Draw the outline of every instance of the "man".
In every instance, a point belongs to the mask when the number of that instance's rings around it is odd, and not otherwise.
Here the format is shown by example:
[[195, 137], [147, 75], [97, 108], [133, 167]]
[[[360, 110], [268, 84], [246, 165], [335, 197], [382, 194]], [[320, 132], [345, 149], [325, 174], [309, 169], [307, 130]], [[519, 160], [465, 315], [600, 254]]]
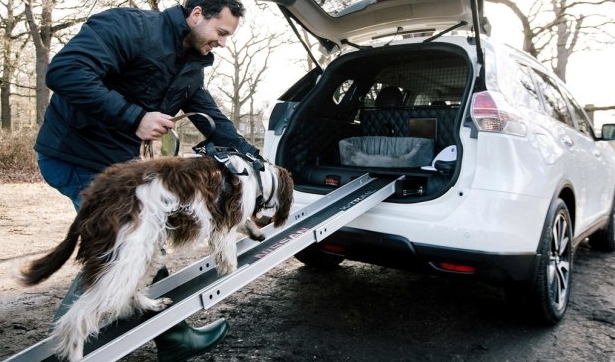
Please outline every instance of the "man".
[[[53, 59], [49, 66], [46, 81], [53, 93], [34, 147], [38, 154], [39, 167], [46, 182], [71, 199], [76, 209], [80, 206], [79, 194], [90, 182], [94, 176], [108, 166], [139, 157], [141, 141], [158, 139], [175, 126], [170, 119], [180, 111], [205, 113], [212, 117], [216, 125], [216, 131], [210, 138], [214, 143], [258, 155], [258, 150], [238, 134], [231, 121], [221, 113], [210, 94], [203, 88], [204, 68], [213, 64], [212, 48], [225, 46], [228, 37], [234, 33], [245, 10], [239, 0], [187, 0], [184, 6], [179, 5], [161, 12], [132, 9], [112, 9], [93, 16], [84, 24], [80, 31]], [[209, 350], [225, 337], [229, 327], [223, 318], [197, 330], [182, 322], [155, 338], [159, 361], [181, 361]], [[62, 316], [78, 295], [81, 279], [78, 275], [53, 320]], [[192, 116], [191, 120], [202, 133], [209, 134], [209, 124], [202, 116]], [[168, 271], [163, 267], [154, 280], [158, 280], [168, 275]]]

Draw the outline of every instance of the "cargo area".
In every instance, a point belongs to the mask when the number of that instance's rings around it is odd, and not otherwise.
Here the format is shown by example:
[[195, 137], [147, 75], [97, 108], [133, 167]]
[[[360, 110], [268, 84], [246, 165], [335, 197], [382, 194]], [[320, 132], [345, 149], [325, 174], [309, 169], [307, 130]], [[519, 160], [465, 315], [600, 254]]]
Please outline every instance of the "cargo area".
[[278, 150], [276, 162], [292, 171], [296, 190], [323, 194], [343, 185], [368, 172], [377, 176], [406, 177], [398, 186], [394, 202], [414, 202], [437, 196], [454, 182], [461, 152], [458, 137], [463, 110], [460, 106], [469, 93], [472, 74], [466, 52], [454, 44], [405, 44], [403, 51], [397, 45], [394, 54], [386, 47], [365, 50], [340, 56], [328, 66], [320, 76], [306, 76], [286, 93], [271, 115], [270, 128], [285, 129]]

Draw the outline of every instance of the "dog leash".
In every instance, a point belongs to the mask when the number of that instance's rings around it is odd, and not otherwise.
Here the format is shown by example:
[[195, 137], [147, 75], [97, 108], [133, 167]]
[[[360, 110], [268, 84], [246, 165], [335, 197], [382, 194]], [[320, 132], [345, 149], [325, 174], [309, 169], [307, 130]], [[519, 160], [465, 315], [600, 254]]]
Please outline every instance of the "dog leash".
[[[203, 116], [209, 123], [210, 127], [209, 134], [205, 137], [210, 137], [214, 133], [216, 129], [215, 123], [212, 118], [208, 115], [204, 113], [196, 112], [189, 112], [174, 117], [169, 120], [175, 122], [187, 117], [198, 115]], [[143, 147], [143, 157], [154, 158], [154, 151], [151, 139], [142, 141]], [[172, 156], [176, 156], [179, 154], [180, 146], [180, 138], [175, 129], [171, 128], [169, 130], [175, 142], [175, 148]]]

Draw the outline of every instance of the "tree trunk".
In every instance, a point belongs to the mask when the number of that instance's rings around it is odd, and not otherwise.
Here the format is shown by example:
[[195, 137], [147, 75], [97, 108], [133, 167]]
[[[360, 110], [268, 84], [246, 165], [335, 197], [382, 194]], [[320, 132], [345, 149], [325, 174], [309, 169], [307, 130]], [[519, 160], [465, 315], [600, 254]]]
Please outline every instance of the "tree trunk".
[[2, 129], [10, 131], [12, 128], [12, 117], [10, 105], [10, 85], [3, 80], [1, 80], [0, 91], [0, 104], [1, 116], [2, 126], [1, 124]]
[[[12, 128], [12, 117], [10, 103], [10, 95], [11, 95], [9, 71], [10, 67], [4, 66], [0, 80], [0, 99], [1, 125], [2, 129], [10, 131]], [[6, 51], [3, 61], [5, 65], [10, 64], [6, 60]]]
[[37, 46], [36, 55], [37, 55], [36, 60], [36, 123], [40, 126], [43, 122], [44, 114], [50, 98], [50, 91], [46, 84], [45, 79], [49, 61], [49, 48], [43, 48], [39, 50]]
[[251, 97], [250, 100], [249, 122], [249, 139], [252, 144], [256, 143], [255, 142], [255, 130], [254, 109], [254, 97]]
[[554, 72], [562, 81], [566, 82], [566, 70], [568, 63], [570, 57], [575, 50], [579, 37], [582, 31], [584, 17], [582, 15], [578, 18], [574, 18], [570, 15], [564, 14], [562, 7], [567, 6], [566, 1], [561, 1], [552, 0], [553, 10], [562, 20], [556, 23], [556, 51], [555, 58], [556, 62], [553, 67]]
[[0, 108], [1, 128], [5, 130], [11, 131], [13, 126], [12, 113], [10, 102], [11, 94], [11, 83], [15, 68], [14, 64], [11, 60], [13, 46], [11, 37], [17, 21], [13, 12], [14, 8], [13, 1], [9, 0], [6, 5], [6, 17], [3, 19], [4, 31], [2, 35], [2, 73], [0, 76]]
[[29, 31], [32, 37], [36, 52], [36, 121], [38, 125], [42, 124], [45, 111], [49, 101], [50, 91], [47, 87], [45, 81], [50, 55], [50, 48], [52, 33], [52, 15], [54, 4], [54, 0], [42, 0], [41, 7], [40, 23], [38, 26], [33, 15], [32, 1], [26, 3], [25, 10]]

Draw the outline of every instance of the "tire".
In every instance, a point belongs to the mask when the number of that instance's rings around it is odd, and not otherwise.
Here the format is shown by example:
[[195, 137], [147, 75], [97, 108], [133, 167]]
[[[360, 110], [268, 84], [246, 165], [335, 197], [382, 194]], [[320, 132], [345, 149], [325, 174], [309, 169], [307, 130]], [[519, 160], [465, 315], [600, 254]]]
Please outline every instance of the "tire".
[[540, 259], [532, 281], [528, 309], [538, 323], [551, 326], [556, 324], [564, 317], [568, 304], [571, 286], [571, 274], [573, 262], [573, 229], [570, 214], [566, 205], [563, 200], [557, 199], [551, 208], [547, 217], [540, 242]]
[[615, 251], [615, 200], [611, 209], [606, 229], [599, 230], [593, 234], [589, 238], [589, 244], [595, 249], [604, 251], [611, 252]]
[[335, 270], [339, 265], [345, 258], [343, 256], [330, 253], [326, 252], [322, 250], [319, 244], [315, 243], [306, 248], [295, 255], [295, 258], [307, 266], [320, 270]]
[[571, 282], [571, 275], [573, 260], [573, 230], [570, 216], [567, 206], [561, 199], [557, 199], [550, 209], [544, 225], [539, 246], [538, 264], [527, 282], [512, 282], [505, 286], [505, 292], [507, 303], [515, 314], [521, 314], [533, 324], [548, 326], [556, 325], [564, 316], [566, 311], [570, 294]]

